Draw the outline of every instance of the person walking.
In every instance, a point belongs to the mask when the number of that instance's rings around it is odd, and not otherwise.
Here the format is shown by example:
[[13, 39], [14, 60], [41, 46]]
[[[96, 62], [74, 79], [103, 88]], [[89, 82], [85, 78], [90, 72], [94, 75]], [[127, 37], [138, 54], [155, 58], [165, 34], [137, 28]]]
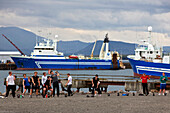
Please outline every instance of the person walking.
[[94, 78], [92, 80], [92, 86], [93, 90], [92, 91], [92, 95], [95, 96], [97, 95], [97, 90], [100, 97], [101, 95], [101, 94], [99, 86], [100, 83], [99, 80], [97, 73]]
[[160, 78], [160, 83], [161, 81], [160, 86], [160, 90], [158, 96], [159, 94], [160, 96], [163, 89], [163, 95], [165, 95], [166, 83], [166, 81], [168, 81], [167, 75], [166, 77], [164, 72], [163, 72], [161, 77]]
[[143, 73], [143, 75], [139, 78], [142, 80], [143, 94], [145, 94], [147, 96], [149, 93], [148, 88], [147, 79], [151, 80], [150, 79], [148, 76], [147, 77], [145, 73]]
[[59, 97], [59, 84], [58, 77], [61, 75], [56, 71], [54, 75], [54, 72], [51, 70], [49, 70], [48, 73], [51, 74], [51, 78], [53, 83], [53, 97], [55, 97], [55, 90], [57, 87], [57, 97]]
[[10, 88], [12, 91], [12, 95], [14, 99], [15, 97], [15, 88], [16, 90], [15, 85], [15, 81], [14, 83], [15, 79], [15, 76], [13, 76], [11, 71], [10, 70], [8, 77], [6, 79], [6, 84], [7, 90], [5, 98], [6, 97], [7, 98], [9, 94]]
[[29, 84], [30, 79], [26, 78], [26, 74], [23, 74], [24, 79], [23, 77], [23, 83], [24, 91], [22, 95], [24, 98], [24, 96], [25, 95], [27, 88], [29, 92], [30, 88], [30, 82]]
[[67, 88], [68, 96], [71, 96], [69, 95], [73, 96], [71, 89], [72, 85], [72, 75], [71, 77], [69, 72], [67, 75], [68, 76], [68, 80], [66, 84], [64, 85], [68, 87]]

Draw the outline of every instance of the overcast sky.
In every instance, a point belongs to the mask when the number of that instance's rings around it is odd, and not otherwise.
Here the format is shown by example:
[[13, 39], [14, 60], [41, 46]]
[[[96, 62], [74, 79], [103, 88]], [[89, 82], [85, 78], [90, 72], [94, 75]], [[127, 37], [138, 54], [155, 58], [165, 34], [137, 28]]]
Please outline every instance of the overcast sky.
[[[153, 26], [154, 37], [158, 38], [158, 36], [164, 45], [170, 45], [170, 0], [0, 0], [0, 26], [14, 26], [21, 27], [43, 36], [49, 32], [51, 32], [53, 37], [55, 34], [59, 34], [58, 40], [74, 40], [89, 41], [93, 41], [97, 39], [103, 39], [104, 35], [108, 32], [111, 40], [117, 40], [134, 43], [138, 41], [139, 39], [147, 37], [147, 26]], [[43, 31], [40, 33], [36, 32], [39, 30]]]

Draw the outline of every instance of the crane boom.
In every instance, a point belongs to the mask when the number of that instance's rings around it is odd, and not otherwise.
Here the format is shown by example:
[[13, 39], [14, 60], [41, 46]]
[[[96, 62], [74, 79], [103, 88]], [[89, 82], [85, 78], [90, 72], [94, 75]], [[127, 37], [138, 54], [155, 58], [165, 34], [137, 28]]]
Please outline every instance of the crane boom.
[[14, 43], [3, 34], [1, 35], [8, 40], [20, 53], [25, 56], [25, 55]]
[[93, 46], [93, 48], [91, 54], [91, 58], [93, 58], [93, 54], [96, 44], [97, 40], [96, 40]]

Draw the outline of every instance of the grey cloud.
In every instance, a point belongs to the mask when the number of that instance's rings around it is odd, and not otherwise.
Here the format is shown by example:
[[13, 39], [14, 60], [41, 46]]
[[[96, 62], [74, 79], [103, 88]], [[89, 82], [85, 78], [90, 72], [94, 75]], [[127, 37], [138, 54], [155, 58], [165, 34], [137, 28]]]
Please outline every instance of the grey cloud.
[[[87, 30], [123, 30], [121, 29], [128, 30], [143, 30], [144, 27], [150, 25], [157, 27], [156, 30], [159, 31], [167, 22], [167, 20], [158, 19], [164, 16], [169, 20], [168, 12], [170, 11], [169, 7], [170, 3], [168, 0], [80, 0], [41, 0], [0, 0], [0, 11], [3, 12], [4, 18], [1, 22], [2, 25], [6, 25], [8, 22], [4, 20], [5, 18], [9, 18], [6, 20], [10, 21], [8, 14], [14, 14], [12, 19], [15, 23], [17, 25], [25, 27], [32, 26], [36, 27], [37, 25], [44, 26], [48, 26], [64, 28], [86, 29]], [[166, 31], [170, 30], [168, 26], [163, 29]], [[20, 19], [22, 20], [15, 20]]]

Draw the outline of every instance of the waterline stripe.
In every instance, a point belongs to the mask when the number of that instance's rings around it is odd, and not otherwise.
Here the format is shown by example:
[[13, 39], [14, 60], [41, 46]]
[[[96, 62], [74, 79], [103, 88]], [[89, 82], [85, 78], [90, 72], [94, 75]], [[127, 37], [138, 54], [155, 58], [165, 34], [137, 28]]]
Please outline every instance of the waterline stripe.
[[45, 61], [38, 61], [34, 62], [37, 64], [38, 63], [39, 65], [44, 64], [58, 64], [71, 65], [79, 65], [77, 64], [82, 65], [111, 65], [111, 62], [51, 62], [47, 61], [49, 62]]
[[142, 70], [156, 72], [161, 72], [170, 73], [170, 69], [162, 68], [149, 67], [141, 66], [136, 66], [137, 72], [139, 75], [139, 71]]

